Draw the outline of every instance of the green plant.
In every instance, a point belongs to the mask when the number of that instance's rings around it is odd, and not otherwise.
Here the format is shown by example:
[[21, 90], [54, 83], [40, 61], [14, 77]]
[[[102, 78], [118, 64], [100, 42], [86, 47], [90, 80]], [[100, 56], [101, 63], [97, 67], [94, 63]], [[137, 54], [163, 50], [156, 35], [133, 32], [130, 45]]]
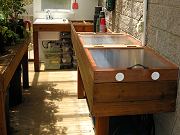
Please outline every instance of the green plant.
[[0, 54], [4, 54], [6, 51], [6, 46], [11, 45], [18, 39], [18, 35], [12, 31], [7, 28], [8, 27], [2, 26], [0, 24]]
[[6, 45], [10, 45], [14, 42], [19, 39], [19, 35], [15, 33], [11, 30], [7, 29], [9, 28], [5, 26], [0, 26], [1, 41], [2, 43]]
[[21, 15], [27, 11], [22, 7], [24, 7], [24, 3], [23, 0], [0, 0], [0, 53], [4, 52], [5, 48], [4, 50], [5, 46], [6, 46], [14, 44], [16, 41], [20, 41], [20, 38], [24, 38], [25, 29], [24, 27], [24, 23], [22, 19], [20, 19], [20, 15]]
[[0, 3], [0, 9], [3, 13], [5, 17], [6, 21], [8, 21], [8, 19], [16, 20], [19, 19], [19, 15], [21, 15], [21, 14], [26, 12], [26, 10], [22, 7], [24, 7], [24, 3], [23, 0], [1, 0]]
[[24, 20], [20, 19], [20, 15], [21, 15], [27, 11], [24, 8], [24, 0], [1, 0], [0, 3], [0, 25], [3, 26], [7, 27], [9, 31], [7, 31], [7, 33], [11, 33], [12, 31], [20, 36], [20, 38], [24, 38], [23, 33], [24, 35], [24, 26], [23, 21]]

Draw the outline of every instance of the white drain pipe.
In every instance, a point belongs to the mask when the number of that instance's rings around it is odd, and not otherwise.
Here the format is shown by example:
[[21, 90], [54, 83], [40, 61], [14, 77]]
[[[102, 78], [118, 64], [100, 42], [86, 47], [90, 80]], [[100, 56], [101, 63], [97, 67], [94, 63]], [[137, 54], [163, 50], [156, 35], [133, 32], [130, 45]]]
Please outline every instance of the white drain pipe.
[[147, 25], [147, 10], [148, 4], [148, 0], [144, 0], [143, 13], [143, 18], [144, 24], [142, 25], [144, 25], [143, 29], [142, 38], [142, 45], [145, 46], [146, 44], [146, 39]]

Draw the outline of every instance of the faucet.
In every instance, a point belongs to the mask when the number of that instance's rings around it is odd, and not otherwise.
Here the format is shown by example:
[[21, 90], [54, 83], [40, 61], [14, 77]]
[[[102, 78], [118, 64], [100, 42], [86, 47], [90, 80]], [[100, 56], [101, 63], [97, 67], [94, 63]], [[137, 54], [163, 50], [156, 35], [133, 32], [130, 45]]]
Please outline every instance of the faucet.
[[46, 19], [49, 19], [47, 20], [52, 19], [53, 19], [52, 15], [50, 10], [48, 9], [46, 12]]

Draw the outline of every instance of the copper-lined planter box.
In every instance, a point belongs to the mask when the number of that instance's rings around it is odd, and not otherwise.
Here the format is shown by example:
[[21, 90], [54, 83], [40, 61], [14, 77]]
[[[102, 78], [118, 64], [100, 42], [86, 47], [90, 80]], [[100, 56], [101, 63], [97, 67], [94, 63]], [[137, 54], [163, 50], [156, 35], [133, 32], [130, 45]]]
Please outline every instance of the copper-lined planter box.
[[83, 86], [85, 92], [90, 110], [93, 116], [106, 116], [129, 115], [152, 113], [174, 111], [175, 109], [177, 91], [178, 79], [178, 67], [174, 64], [158, 54], [155, 51], [148, 47], [142, 47], [139, 42], [129, 35], [123, 34], [100, 34], [86, 33], [82, 33], [75, 36], [73, 42], [76, 53], [78, 60], [78, 64], [80, 76], [78, 81], [84, 85], [78, 88], [83, 91]]

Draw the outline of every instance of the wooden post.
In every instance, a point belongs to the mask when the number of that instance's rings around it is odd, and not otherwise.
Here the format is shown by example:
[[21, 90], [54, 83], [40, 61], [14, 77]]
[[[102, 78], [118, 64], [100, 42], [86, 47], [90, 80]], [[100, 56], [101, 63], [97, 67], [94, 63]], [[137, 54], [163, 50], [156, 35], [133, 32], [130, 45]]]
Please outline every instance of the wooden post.
[[22, 59], [22, 60], [21, 64], [22, 62], [23, 74], [23, 88], [29, 88], [29, 81], [28, 68], [28, 50], [24, 55]]
[[78, 93], [77, 91], [78, 95], [78, 99], [82, 99], [85, 98], [84, 86], [82, 80], [79, 68], [77, 68], [78, 73], [77, 71], [78, 77], [78, 89], [77, 87]]
[[95, 135], [109, 135], [109, 117], [95, 117]]
[[21, 64], [19, 64], [10, 82], [9, 93], [9, 106], [12, 107], [13, 107], [20, 104], [21, 102], [22, 104], [22, 94], [21, 79]]
[[34, 68], [35, 72], [39, 72], [40, 71], [39, 60], [39, 52], [38, 39], [38, 31], [34, 31], [33, 34], [33, 42], [34, 46], [33, 44], [34, 48]]
[[5, 102], [4, 104], [5, 100], [4, 98], [5, 96], [2, 91], [2, 89], [0, 89], [0, 108], [1, 112], [0, 115], [0, 135], [7, 135], [6, 122], [5, 107]]

